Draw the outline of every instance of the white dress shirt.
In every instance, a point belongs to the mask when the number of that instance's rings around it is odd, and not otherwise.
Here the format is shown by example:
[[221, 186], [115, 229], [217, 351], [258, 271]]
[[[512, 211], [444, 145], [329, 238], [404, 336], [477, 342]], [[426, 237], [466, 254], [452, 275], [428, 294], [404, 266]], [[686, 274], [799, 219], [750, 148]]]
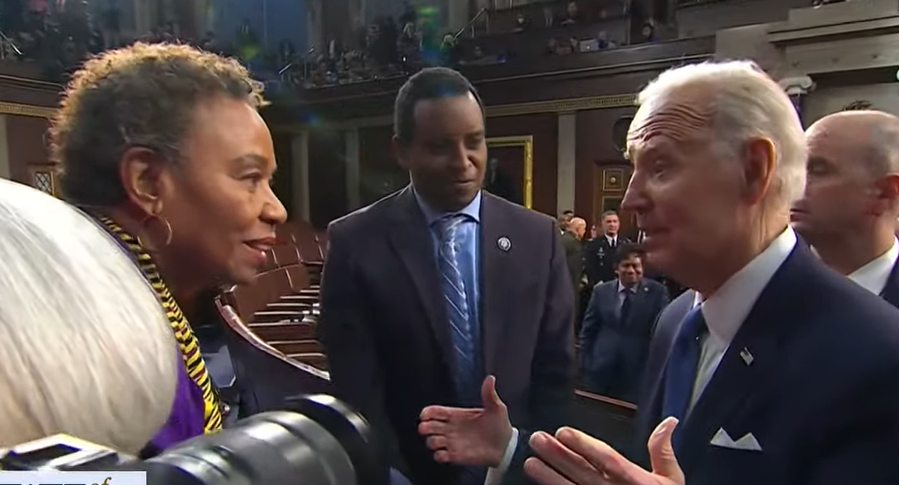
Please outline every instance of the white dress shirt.
[[856, 283], [873, 293], [878, 295], [882, 294], [891, 273], [899, 257], [899, 240], [895, 239], [893, 245], [884, 253], [847, 276]]
[[795, 247], [797, 238], [793, 230], [788, 227], [765, 250], [739, 271], [733, 275], [712, 295], [706, 299], [697, 292], [694, 307], [700, 305], [709, 332], [704, 334], [701, 340], [701, 354], [688, 412], [694, 406], [712, 378], [730, 344], [762, 292], [773, 276]]

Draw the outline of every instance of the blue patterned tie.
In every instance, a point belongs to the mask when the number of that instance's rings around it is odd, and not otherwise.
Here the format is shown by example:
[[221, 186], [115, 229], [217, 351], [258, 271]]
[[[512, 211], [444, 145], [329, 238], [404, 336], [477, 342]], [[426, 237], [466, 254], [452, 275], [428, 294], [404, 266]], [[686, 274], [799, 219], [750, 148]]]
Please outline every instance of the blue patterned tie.
[[467, 281], [460, 270], [460, 250], [459, 230], [462, 223], [466, 221], [467, 216], [459, 214], [442, 217], [437, 221], [440, 241], [438, 252], [438, 263], [441, 279], [441, 284], [451, 330], [456, 360], [456, 380], [458, 396], [463, 405], [480, 406], [475, 337], [471, 324], [470, 303], [467, 296], [472, 282]]
[[[691, 399], [700, 359], [701, 347], [700, 337], [707, 329], [700, 305], [687, 314], [674, 342], [667, 366], [661, 419], [671, 416], [675, 417], [682, 423], [686, 417]], [[683, 424], [680, 424], [675, 432], [674, 438], [675, 446], [679, 443], [678, 437], [682, 435]]]

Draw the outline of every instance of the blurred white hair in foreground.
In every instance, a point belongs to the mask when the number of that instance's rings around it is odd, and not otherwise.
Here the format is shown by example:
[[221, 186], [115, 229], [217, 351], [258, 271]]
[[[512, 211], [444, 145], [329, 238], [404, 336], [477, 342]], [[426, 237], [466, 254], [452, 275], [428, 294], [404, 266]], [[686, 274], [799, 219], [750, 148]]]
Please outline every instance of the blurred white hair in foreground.
[[181, 360], [169, 323], [151, 287], [119, 245], [91, 219], [62, 201], [26, 186], [0, 179], [0, 446], [9, 446], [61, 432], [132, 454], [142, 449], [170, 415]]

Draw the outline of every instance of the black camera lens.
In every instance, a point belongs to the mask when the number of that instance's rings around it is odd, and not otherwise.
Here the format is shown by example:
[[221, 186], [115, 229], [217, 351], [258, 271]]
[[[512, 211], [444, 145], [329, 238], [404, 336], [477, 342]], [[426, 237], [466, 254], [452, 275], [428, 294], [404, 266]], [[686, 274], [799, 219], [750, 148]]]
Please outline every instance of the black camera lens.
[[286, 411], [269, 412], [250, 417], [223, 431], [189, 440], [144, 463], [133, 463], [134, 468], [148, 471], [148, 483], [172, 485], [288, 485], [292, 484], [315, 485], [388, 485], [390, 470], [381, 461], [368, 424], [361, 416], [339, 401], [329, 396], [307, 396], [289, 400]]

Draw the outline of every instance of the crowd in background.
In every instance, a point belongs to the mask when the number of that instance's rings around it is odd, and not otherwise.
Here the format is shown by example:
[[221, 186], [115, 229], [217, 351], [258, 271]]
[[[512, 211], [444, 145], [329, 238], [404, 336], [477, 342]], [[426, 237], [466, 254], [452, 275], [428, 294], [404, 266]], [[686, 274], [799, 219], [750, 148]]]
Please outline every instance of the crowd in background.
[[[126, 46], [136, 41], [186, 43], [218, 53], [236, 57], [249, 67], [256, 77], [272, 87], [294, 90], [298, 87], [309, 88], [347, 84], [409, 75], [426, 66], [450, 66], [504, 63], [520, 58], [511, 46], [495, 45], [487, 46], [482, 42], [461, 42], [465, 36], [504, 33], [490, 30], [488, 15], [482, 15], [460, 32], [442, 31], [439, 12], [408, 3], [395, 15], [378, 16], [368, 25], [361, 27], [348, 38], [331, 40], [321, 49], [302, 52], [288, 39], [281, 41], [275, 49], [266, 48], [247, 19], [239, 28], [233, 42], [222, 43], [211, 31], [197, 37], [182, 31], [177, 22], [165, 22], [139, 38], [131, 38], [123, 33], [121, 11], [112, 3], [100, 10], [89, 9], [86, 1], [63, 2], [12, 0], [0, 1], [0, 59], [18, 59], [38, 63], [47, 79], [62, 80], [86, 58], [108, 49]], [[556, 8], [544, 7], [544, 18], [538, 25], [527, 15], [519, 14], [514, 28], [509, 32], [522, 33], [542, 29], [556, 29], [600, 21], [605, 17], [589, 18], [575, 1]], [[563, 35], [552, 38], [547, 46], [547, 53], [557, 55], [600, 50], [626, 44], [626, 39], [610, 38], [606, 31], [600, 31], [594, 38], [586, 39]], [[647, 41], [654, 38], [653, 26], [648, 26]]]

